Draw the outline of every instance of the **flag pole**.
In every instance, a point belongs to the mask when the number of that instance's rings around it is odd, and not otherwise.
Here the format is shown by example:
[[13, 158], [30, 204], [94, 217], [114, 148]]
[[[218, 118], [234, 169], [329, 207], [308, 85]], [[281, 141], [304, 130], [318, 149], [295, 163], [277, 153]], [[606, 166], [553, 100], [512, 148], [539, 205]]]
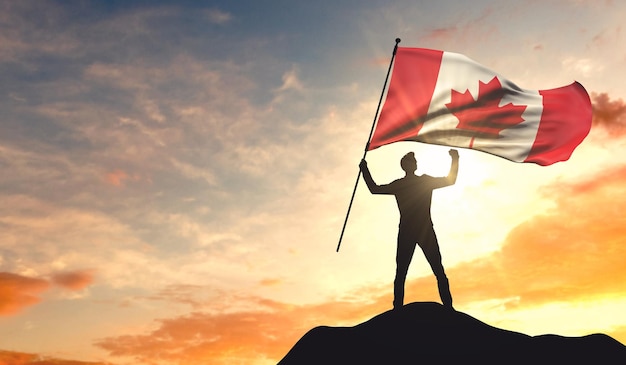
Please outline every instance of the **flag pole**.
[[[385, 80], [376, 111], [372, 124], [367, 142], [364, 151], [362, 159], [365, 159], [369, 146], [370, 142], [374, 129], [378, 116], [380, 108], [391, 70], [398, 46], [401, 40], [400, 38], [395, 38], [395, 44]], [[336, 251], [337, 252], [339, 251], [346, 226], [353, 202], [361, 174], [361, 170], [359, 169], [355, 183], [350, 201], [345, 218]]]

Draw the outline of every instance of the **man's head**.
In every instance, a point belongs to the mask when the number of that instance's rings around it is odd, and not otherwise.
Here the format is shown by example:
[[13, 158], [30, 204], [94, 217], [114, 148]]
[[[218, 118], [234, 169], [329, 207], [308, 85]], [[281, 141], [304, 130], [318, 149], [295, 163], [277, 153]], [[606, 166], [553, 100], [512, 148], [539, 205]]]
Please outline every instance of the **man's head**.
[[413, 173], [416, 171], [417, 167], [417, 162], [415, 158], [414, 152], [410, 152], [403, 156], [400, 162], [402, 169], [407, 173]]

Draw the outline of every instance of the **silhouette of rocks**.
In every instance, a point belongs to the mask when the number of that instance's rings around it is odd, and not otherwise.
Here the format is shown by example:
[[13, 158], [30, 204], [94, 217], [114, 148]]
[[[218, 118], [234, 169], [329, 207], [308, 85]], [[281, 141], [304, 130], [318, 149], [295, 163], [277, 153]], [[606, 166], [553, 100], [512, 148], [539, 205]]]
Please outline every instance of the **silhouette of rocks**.
[[335, 327], [321, 326], [312, 329], [299, 340], [278, 365], [326, 364], [420, 364], [424, 363], [443, 364], [601, 364], [626, 364], [626, 346], [605, 334], [596, 334], [580, 337], [566, 337], [554, 335], [533, 336], [492, 327], [466, 314], [447, 309], [438, 303], [422, 302], [409, 304], [397, 311], [388, 311], [354, 327]]

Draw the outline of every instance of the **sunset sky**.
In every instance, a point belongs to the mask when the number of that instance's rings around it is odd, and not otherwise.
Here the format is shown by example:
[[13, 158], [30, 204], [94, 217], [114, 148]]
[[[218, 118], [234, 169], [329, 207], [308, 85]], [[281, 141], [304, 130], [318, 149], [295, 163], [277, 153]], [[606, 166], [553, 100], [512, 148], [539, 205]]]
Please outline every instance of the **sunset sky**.
[[[370, 194], [360, 183], [339, 253], [335, 250], [396, 37], [402, 38], [400, 46], [429, 48], [462, 53], [527, 89], [551, 89], [579, 81], [589, 92], [595, 112], [591, 131], [569, 160], [546, 167], [515, 163], [477, 151], [461, 150], [458, 183], [434, 192], [432, 213], [456, 309], [494, 326], [531, 335], [552, 333], [571, 337], [603, 332], [626, 344], [626, 28], [626, 2], [585, 0], [377, 1], [0, 1], [0, 357], [0, 364], [27, 365], [45, 359], [57, 365], [276, 364], [305, 332], [318, 325], [352, 326], [391, 308], [398, 212], [393, 197]], [[410, 150], [416, 153], [419, 174], [446, 175], [450, 164], [448, 148], [405, 141], [370, 151], [366, 157], [376, 182], [384, 184], [402, 176], [399, 159]], [[434, 277], [421, 252], [416, 252], [408, 276], [405, 302], [439, 301]]]

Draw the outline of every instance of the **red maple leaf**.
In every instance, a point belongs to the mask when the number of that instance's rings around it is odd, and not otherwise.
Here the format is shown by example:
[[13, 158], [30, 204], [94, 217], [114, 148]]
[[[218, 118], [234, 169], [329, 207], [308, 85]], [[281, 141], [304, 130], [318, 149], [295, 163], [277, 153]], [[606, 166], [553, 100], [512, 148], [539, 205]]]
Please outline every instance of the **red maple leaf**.
[[486, 84], [479, 80], [479, 89], [477, 99], [475, 100], [468, 89], [463, 94], [455, 90], [451, 90], [451, 102], [444, 105], [458, 118], [459, 122], [456, 128], [471, 132], [472, 139], [469, 147], [472, 148], [475, 137], [486, 138], [498, 138], [501, 131], [512, 127], [524, 121], [521, 114], [526, 110], [526, 105], [513, 105], [512, 102], [502, 106], [498, 106], [504, 94], [504, 91], [498, 78], [496, 76]]

